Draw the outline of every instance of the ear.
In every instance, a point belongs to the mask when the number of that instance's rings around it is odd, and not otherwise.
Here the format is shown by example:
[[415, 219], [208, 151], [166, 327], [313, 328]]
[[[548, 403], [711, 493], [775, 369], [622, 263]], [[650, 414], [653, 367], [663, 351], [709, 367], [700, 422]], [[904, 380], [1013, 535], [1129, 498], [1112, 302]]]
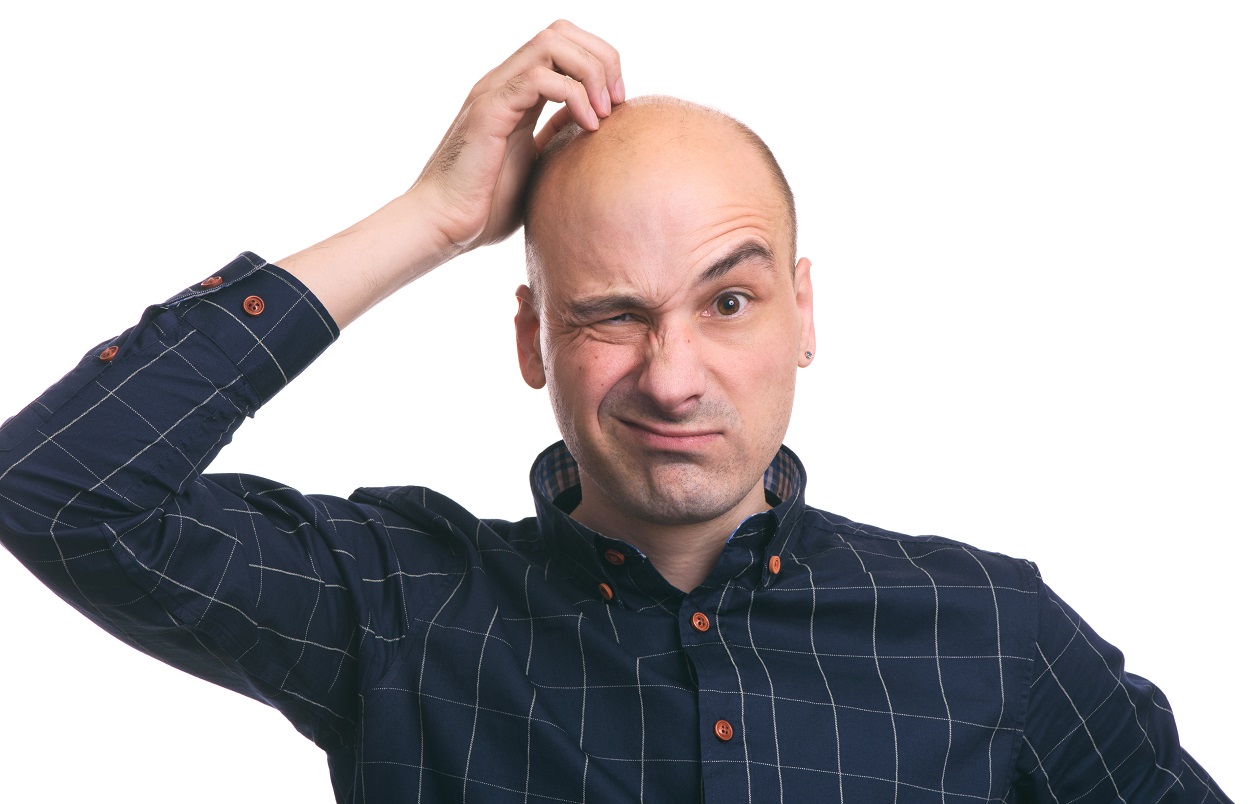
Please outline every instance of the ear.
[[546, 383], [540, 344], [540, 317], [535, 306], [535, 301], [531, 289], [525, 285], [520, 285], [516, 292], [519, 305], [515, 319], [516, 341], [519, 364], [522, 376], [526, 383], [536, 389], [541, 389]]
[[803, 368], [811, 364], [817, 351], [813, 311], [813, 293], [810, 274], [811, 262], [806, 258], [801, 258], [796, 265], [794, 278], [796, 301], [801, 323], [800, 341], [798, 355], [798, 366]]

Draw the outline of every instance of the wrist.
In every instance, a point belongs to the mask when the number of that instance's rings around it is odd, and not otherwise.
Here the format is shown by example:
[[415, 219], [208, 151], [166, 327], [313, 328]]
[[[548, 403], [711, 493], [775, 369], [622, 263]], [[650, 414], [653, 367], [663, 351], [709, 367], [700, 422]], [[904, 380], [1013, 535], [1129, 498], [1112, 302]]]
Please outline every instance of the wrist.
[[409, 192], [388, 203], [367, 217], [336, 235], [276, 263], [301, 281], [320, 301], [341, 328], [393, 293], [461, 252], [462, 248], [450, 241], [441, 228], [431, 200], [422, 193]]
[[351, 229], [360, 229], [353, 234], [357, 247], [369, 249], [374, 253], [373, 268], [380, 272], [377, 279], [392, 292], [462, 253], [466, 246], [452, 240], [443, 224], [445, 210], [433, 196], [417, 187], [392, 200]]

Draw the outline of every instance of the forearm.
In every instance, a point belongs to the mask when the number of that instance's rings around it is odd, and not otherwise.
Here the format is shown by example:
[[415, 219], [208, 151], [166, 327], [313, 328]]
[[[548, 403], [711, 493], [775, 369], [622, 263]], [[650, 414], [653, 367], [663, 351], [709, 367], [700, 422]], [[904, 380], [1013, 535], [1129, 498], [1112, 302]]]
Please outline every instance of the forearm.
[[[0, 536], [27, 564], [55, 560], [59, 535], [90, 530], [109, 520], [126, 520], [155, 507], [193, 482], [244, 419], [282, 388], [337, 336], [336, 326], [303, 286], [253, 255], [244, 255], [203, 282], [198, 281], [168, 302], [148, 308], [139, 324], [88, 352], [63, 379], [0, 429]], [[253, 297], [262, 300], [262, 310], [251, 314], [245, 302]]]
[[414, 280], [460, 253], [461, 247], [451, 241], [436, 222], [441, 220], [440, 210], [423, 188], [416, 188], [390, 202], [371, 215], [328, 239], [275, 263], [303, 283], [319, 300], [339, 327], [343, 328], [376, 304]]
[[[303, 732], [323, 745], [341, 744], [358, 698], [358, 642], [362, 624], [393, 615], [390, 602], [355, 581], [376, 556], [385, 526], [360, 506], [331, 497], [315, 502], [282, 485], [251, 476], [202, 474], [241, 423], [298, 375], [336, 337], [337, 327], [312, 294], [289, 274], [253, 255], [244, 255], [167, 302], [147, 309], [138, 325], [90, 350], [68, 375], [0, 429], [0, 541], [45, 584], [90, 619], [127, 643], [188, 672], [277, 706]], [[328, 520], [359, 523], [351, 534], [327, 527]]]
[[[539, 149], [570, 120], [591, 131], [626, 97], [618, 55], [606, 42], [564, 21], [557, 21], [480, 80], [473, 88], [442, 141], [409, 191], [367, 218], [319, 244], [277, 262], [310, 288], [342, 328], [378, 302], [457, 254], [506, 238], [520, 226], [523, 192]], [[534, 135], [539, 116], [548, 100], [565, 106]]]

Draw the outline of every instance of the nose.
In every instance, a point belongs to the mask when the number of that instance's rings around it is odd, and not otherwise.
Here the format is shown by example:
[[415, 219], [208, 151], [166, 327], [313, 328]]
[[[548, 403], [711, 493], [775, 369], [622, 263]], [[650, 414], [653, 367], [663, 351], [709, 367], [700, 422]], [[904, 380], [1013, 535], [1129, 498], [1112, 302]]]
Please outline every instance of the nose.
[[696, 333], [684, 328], [656, 331], [646, 342], [642, 369], [638, 379], [638, 390], [655, 403], [663, 414], [678, 416], [685, 415], [689, 409], [697, 405], [706, 390], [707, 374], [699, 338]]

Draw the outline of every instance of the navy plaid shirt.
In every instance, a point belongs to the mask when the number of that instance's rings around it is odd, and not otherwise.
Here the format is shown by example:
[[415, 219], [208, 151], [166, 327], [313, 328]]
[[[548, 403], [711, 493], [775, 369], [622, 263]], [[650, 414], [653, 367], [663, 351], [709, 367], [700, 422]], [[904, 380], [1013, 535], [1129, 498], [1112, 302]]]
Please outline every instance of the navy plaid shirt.
[[18, 558], [76, 608], [122, 640], [188, 672], [272, 704], [328, 753], [336, 796], [341, 802], [579, 801], [1128, 802], [1228, 801], [1180, 746], [1168, 704], [1156, 687], [1123, 671], [1122, 658], [1042, 583], [1034, 565], [939, 538], [903, 537], [804, 505], [804, 468], [784, 447], [766, 474], [767, 512], [749, 518], [734, 532], [707, 581], [687, 595], [676, 590], [629, 544], [594, 533], [566, 515], [581, 497], [577, 468], [561, 443], [542, 453], [532, 473], [538, 517], [516, 522], [479, 519], [439, 493], [416, 487], [360, 490], [349, 499], [305, 495], [257, 476], [201, 474], [238, 425], [332, 343], [337, 329], [319, 303], [292, 276], [246, 253], [214, 277], [147, 311], [139, 325], [93, 349], [67, 376], [0, 429], [0, 537]]

